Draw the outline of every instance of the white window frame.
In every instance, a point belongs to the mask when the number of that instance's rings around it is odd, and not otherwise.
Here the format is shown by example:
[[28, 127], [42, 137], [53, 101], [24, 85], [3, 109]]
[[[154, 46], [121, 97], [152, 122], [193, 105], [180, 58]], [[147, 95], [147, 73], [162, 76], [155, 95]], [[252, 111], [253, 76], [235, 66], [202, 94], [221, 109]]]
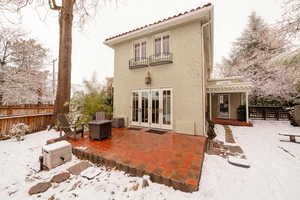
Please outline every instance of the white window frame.
[[155, 40], [157, 39], [161, 39], [160, 43], [161, 49], [160, 55], [158, 55], [158, 56], [162, 56], [164, 52], [163, 45], [163, 37], [168, 36], [169, 38], [169, 54], [171, 51], [171, 35], [169, 31], [167, 32], [162, 33], [155, 35], [154, 34], [153, 44], [154, 44], [153, 48], [154, 56], [157, 56], [156, 53], [155, 48], [156, 48], [155, 44]]
[[[173, 96], [174, 98], [173, 89], [171, 88], [155, 88], [153, 89], [137, 89], [131, 90], [131, 97], [130, 118], [130, 125], [134, 126], [138, 126], [152, 128], [157, 128], [171, 130], [173, 129], [173, 117], [174, 113], [173, 106]], [[138, 109], [141, 109], [142, 104], [141, 99], [141, 93], [144, 92], [148, 92], [148, 122], [146, 123], [142, 123], [141, 120], [141, 113], [142, 112], [138, 111], [138, 122], [136, 122], [132, 121], [132, 117], [133, 99], [133, 92], [139, 93], [138, 94]], [[170, 118], [170, 124], [163, 124], [163, 114], [160, 109], [164, 108], [163, 107], [163, 91], [168, 89], [171, 93], [170, 110], [171, 113]], [[151, 92], [154, 91], [158, 91], [159, 93], [159, 123], [157, 124], [153, 124], [152, 121], [152, 96]]]
[[[140, 45], [139, 54], [139, 60], [137, 61], [141, 61], [146, 59], [147, 58], [147, 43], [146, 39], [142, 39], [142, 40], [135, 41], [133, 44], [133, 57], [136, 62], [135, 58], [136, 59], [137, 58], [135, 54], [135, 47], [138, 43]], [[142, 44], [144, 43], [146, 44], [145, 47], [145, 56], [143, 59], [142, 54]]]

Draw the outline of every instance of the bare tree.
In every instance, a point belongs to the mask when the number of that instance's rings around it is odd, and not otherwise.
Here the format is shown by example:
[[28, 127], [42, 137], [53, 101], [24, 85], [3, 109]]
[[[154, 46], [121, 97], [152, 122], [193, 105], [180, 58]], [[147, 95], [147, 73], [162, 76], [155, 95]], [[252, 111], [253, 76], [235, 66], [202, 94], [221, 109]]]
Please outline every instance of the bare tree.
[[11, 66], [27, 69], [31, 68], [32, 69], [39, 69], [48, 64], [49, 60], [48, 55], [48, 49], [45, 48], [35, 40], [33, 39], [26, 40], [24, 39], [18, 39], [10, 43], [10, 56], [8, 60]]
[[72, 37], [73, 15], [75, 12], [75, 21], [79, 23], [80, 25], [84, 25], [88, 17], [93, 17], [96, 13], [95, 11], [101, 2], [105, 2], [105, 0], [61, 0], [61, 5], [55, 0], [4, 0], [0, 5], [0, 10], [2, 9], [11, 11], [13, 10], [18, 11], [24, 7], [30, 4], [34, 4], [37, 6], [43, 6], [47, 4], [49, 5], [50, 9], [59, 12], [59, 32], [60, 36], [59, 43], [58, 76], [57, 92], [56, 97], [54, 112], [54, 118], [55, 120], [58, 113], [68, 113], [69, 109], [71, 86], [71, 70], [72, 62], [71, 64], [72, 46]]
[[6, 65], [10, 56], [11, 56], [12, 50], [12, 45], [15, 41], [17, 39], [24, 36], [25, 34], [22, 30], [18, 29], [4, 28], [0, 28], [0, 67], [4, 67], [4, 65]]
[[25, 104], [49, 103], [51, 99], [51, 94], [49, 88], [50, 85], [48, 84], [49, 72], [47, 71], [42, 71], [29, 68], [28, 69], [19, 67], [6, 67], [2, 70], [5, 74], [2, 80], [0, 91], [1, 98], [0, 105], [2, 104], [6, 105]]
[[296, 36], [296, 37], [300, 35], [300, 0], [284, 0], [283, 4], [283, 8], [284, 12], [283, 12], [281, 21], [280, 22], [281, 26], [281, 30], [283, 34], [290, 38]]

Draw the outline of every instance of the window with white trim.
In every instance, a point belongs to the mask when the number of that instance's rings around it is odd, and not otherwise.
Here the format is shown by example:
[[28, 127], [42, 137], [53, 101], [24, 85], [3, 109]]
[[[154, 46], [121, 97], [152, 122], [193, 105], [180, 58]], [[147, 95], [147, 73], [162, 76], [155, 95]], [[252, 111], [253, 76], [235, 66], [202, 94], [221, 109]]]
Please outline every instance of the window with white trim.
[[146, 59], [147, 55], [146, 54], [146, 41], [142, 41], [144, 42], [135, 43], [134, 46], [134, 55], [135, 61], [138, 61]]
[[170, 36], [169, 35], [165, 35], [155, 38], [154, 44], [155, 50], [154, 48], [155, 56], [168, 55], [170, 52], [170, 43], [169, 45], [170, 38], [169, 40]]

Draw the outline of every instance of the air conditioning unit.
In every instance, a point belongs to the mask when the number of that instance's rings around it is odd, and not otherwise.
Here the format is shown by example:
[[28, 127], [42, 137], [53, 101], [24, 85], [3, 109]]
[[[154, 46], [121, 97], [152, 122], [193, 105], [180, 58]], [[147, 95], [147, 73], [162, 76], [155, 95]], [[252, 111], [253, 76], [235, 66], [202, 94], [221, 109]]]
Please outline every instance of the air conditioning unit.
[[43, 165], [49, 169], [51, 169], [63, 164], [71, 160], [72, 156], [72, 147], [70, 143], [66, 141], [61, 141], [52, 144], [44, 145], [42, 149], [43, 159]]

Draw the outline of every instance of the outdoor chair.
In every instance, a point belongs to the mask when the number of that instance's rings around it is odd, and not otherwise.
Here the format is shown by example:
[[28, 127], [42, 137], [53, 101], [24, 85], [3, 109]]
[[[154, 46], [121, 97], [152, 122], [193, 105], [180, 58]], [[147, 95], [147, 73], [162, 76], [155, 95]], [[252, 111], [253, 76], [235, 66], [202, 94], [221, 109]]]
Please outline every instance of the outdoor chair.
[[99, 112], [96, 112], [95, 115], [95, 120], [98, 121], [106, 120], [106, 116], [105, 112], [101, 112], [103, 111]]
[[213, 122], [209, 120], [208, 123], [207, 137], [208, 136], [207, 142], [206, 151], [209, 151], [212, 147], [212, 140], [217, 136], [214, 130], [214, 124]]
[[217, 136], [214, 130], [214, 123], [212, 121], [208, 121], [208, 129], [207, 133], [209, 141], [210, 140], [212, 140]]
[[75, 123], [76, 124], [70, 124], [69, 120], [68, 120], [66, 115], [64, 114], [59, 114], [57, 118], [58, 120], [58, 128], [60, 132], [60, 133], [64, 132], [65, 134], [64, 136], [60, 135], [62, 136], [60, 137], [68, 137], [76, 139], [81, 136], [82, 137], [83, 137], [84, 131], [84, 125], [82, 124], [78, 124], [79, 122], [79, 117], [77, 120]]

